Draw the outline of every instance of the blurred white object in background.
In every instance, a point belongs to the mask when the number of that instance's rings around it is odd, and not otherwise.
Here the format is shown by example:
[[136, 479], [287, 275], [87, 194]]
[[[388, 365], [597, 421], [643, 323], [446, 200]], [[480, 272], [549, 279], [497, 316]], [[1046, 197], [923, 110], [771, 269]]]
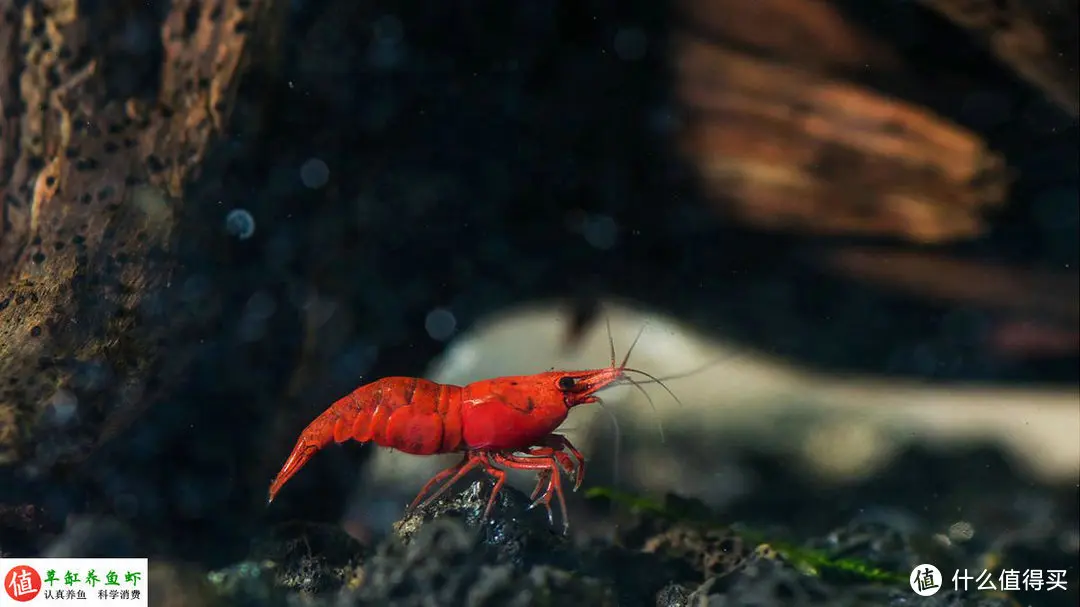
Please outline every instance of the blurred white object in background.
[[[646, 326], [628, 364], [658, 377], [681, 376], [664, 382], [683, 402], [681, 406], [658, 385], [644, 385], [656, 407], [630, 385], [603, 391], [606, 410], [596, 405], [574, 408], [562, 430], [590, 459], [587, 486], [599, 484], [607, 474], [595, 464], [597, 455], [610, 461], [612, 425], [607, 413], [617, 414], [621, 432], [620, 483], [628, 489], [660, 492], [675, 491], [710, 502], [724, 499], [739, 488], [718, 486], [733, 481], [722, 448], [748, 444], [797, 456], [808, 472], [832, 480], [852, 479], [873, 472], [905, 443], [919, 441], [947, 446], [972, 441], [992, 441], [1008, 449], [1020, 470], [1042, 479], [1076, 479], [1080, 472], [1080, 388], [1019, 389], [995, 385], [934, 386], [893, 379], [825, 375], [801, 370], [789, 362], [702, 338], [672, 319], [610, 303], [602, 312], [608, 316], [619, 361], [641, 329]], [[542, 372], [553, 368], [586, 369], [610, 365], [609, 341], [604, 321], [596, 322], [572, 349], [566, 346], [572, 320], [564, 307], [525, 307], [490, 318], [454, 340], [429, 371], [430, 380], [460, 385], [489, 377]], [[368, 472], [365, 495], [385, 491], [407, 502], [430, 476], [460, 456], [415, 457], [379, 448]], [[534, 478], [516, 473], [512, 484], [531, 491]], [[661, 443], [658, 421], [667, 440]]]

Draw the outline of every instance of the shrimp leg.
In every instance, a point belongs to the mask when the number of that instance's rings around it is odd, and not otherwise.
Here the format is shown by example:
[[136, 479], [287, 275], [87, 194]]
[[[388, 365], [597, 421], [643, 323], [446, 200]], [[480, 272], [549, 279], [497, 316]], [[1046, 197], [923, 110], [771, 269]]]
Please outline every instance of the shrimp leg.
[[[573, 490], [576, 492], [581, 486], [585, 471], [585, 458], [564, 436], [552, 434], [545, 438], [540, 446], [531, 447], [522, 455], [527, 457], [546, 458], [554, 457], [565, 472], [573, 478], [574, 482]], [[531, 495], [530, 500], [536, 500], [546, 488], [550, 487], [551, 476], [551, 469], [545, 468], [538, 472], [537, 484]], [[564, 452], [569, 451], [570, 455]]]
[[[543, 439], [540, 447], [533, 447], [529, 450], [528, 455], [544, 456], [549, 455], [556, 457], [566, 472], [574, 478], [574, 492], [580, 488], [585, 472], [585, 459], [582, 453], [564, 436], [556, 434], [551, 434]], [[563, 452], [569, 452], [569, 456]]]
[[539, 498], [535, 498], [530, 508], [542, 504], [547, 510], [549, 523], [553, 525], [553, 514], [551, 503], [553, 497], [557, 498], [564, 523], [564, 533], [568, 532], [569, 525], [568, 512], [565, 501], [565, 495], [561, 481], [561, 463], [553, 456], [528, 456], [503, 453], [495, 453], [490, 456], [494, 463], [510, 468], [525, 470], [534, 470], [540, 473], [540, 480], [538, 487], [546, 485], [544, 492], [534, 491], [534, 495], [542, 493]]
[[[569, 527], [568, 514], [562, 482], [562, 473], [568, 474], [573, 478], [575, 491], [581, 486], [585, 470], [585, 458], [563, 435], [551, 434], [535, 445], [518, 454], [506, 452], [467, 451], [458, 463], [441, 471], [426, 483], [408, 507], [409, 511], [428, 506], [475, 468], [482, 467], [495, 481], [480, 522], [488, 520], [498, 494], [506, 483], [506, 472], [498, 467], [537, 471], [537, 484], [530, 497], [532, 507], [543, 504], [547, 510], [549, 522], [553, 522], [552, 498], [558, 500], [565, 527]], [[441, 483], [432, 493], [432, 488]]]
[[[550, 447], [539, 447], [543, 454], [529, 455], [516, 455], [508, 453], [493, 453], [482, 451], [471, 451], [466, 453], [460, 462], [440, 472], [425, 485], [409, 507], [409, 511], [428, 506], [471, 471], [481, 466], [495, 481], [480, 522], [488, 520], [498, 494], [506, 483], [506, 472], [496, 466], [522, 470], [533, 470], [539, 473], [538, 485], [531, 498], [533, 502], [531, 506], [544, 505], [548, 512], [549, 523], [554, 521], [551, 503], [553, 497], [558, 499], [564, 524], [568, 529], [568, 518], [561, 478], [564, 469], [571, 468], [568, 457], [563, 452], [556, 452]], [[441, 486], [429, 495], [425, 496], [432, 487], [442, 481]]]
[[[428, 506], [473, 469], [479, 466], [484, 468], [485, 472], [495, 479], [495, 483], [490, 495], [480, 523], [487, 520], [494, 505], [497, 495], [505, 484], [506, 478], [506, 472], [496, 467], [492, 460], [491, 454], [483, 451], [471, 451], [466, 453], [459, 463], [442, 471], [434, 477], [424, 486], [408, 508], [410, 511]], [[438, 489], [424, 499], [424, 495], [435, 485], [448, 478]]]
[[[445, 492], [456, 482], [482, 463], [481, 459], [472, 452], [466, 452], [460, 462], [438, 473], [424, 485], [408, 507], [407, 511], [412, 511], [419, 507], [424, 507], [428, 505]], [[451, 477], [433, 493], [424, 499], [425, 495], [437, 484], [448, 478]]]

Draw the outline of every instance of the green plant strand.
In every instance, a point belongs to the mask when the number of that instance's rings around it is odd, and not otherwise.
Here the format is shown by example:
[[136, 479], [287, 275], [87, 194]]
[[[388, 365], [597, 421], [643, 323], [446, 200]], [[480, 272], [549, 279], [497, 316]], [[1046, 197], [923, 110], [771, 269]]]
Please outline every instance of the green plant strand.
[[[858, 559], [848, 558], [832, 558], [822, 551], [799, 547], [783, 542], [771, 541], [760, 533], [741, 527], [735, 530], [738, 535], [760, 545], [767, 545], [802, 571], [809, 574], [817, 576], [822, 569], [829, 569], [857, 576], [866, 580], [878, 582], [901, 583], [907, 582], [907, 576], [875, 567]], [[654, 500], [620, 491], [607, 487], [594, 487], [585, 492], [588, 499], [605, 498], [637, 512], [649, 513], [664, 519], [676, 522], [695, 522], [717, 527], [717, 520], [700, 517], [688, 511], [668, 507]]]

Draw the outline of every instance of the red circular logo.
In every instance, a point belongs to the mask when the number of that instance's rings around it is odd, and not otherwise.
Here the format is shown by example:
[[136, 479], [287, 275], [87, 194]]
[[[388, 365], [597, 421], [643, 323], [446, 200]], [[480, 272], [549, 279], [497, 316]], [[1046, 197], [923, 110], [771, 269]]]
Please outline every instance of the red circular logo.
[[3, 582], [4, 590], [11, 599], [20, 602], [27, 602], [37, 597], [42, 588], [42, 579], [36, 570], [26, 565], [19, 565], [14, 567], [6, 573]]

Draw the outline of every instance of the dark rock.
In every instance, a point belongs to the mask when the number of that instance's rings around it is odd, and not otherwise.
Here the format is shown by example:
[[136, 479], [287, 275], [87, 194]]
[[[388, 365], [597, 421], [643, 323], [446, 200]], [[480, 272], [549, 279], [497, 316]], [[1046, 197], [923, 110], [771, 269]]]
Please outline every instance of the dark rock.
[[274, 607], [287, 605], [290, 592], [276, 585], [277, 574], [272, 563], [261, 563], [245, 561], [224, 569], [212, 572], [207, 576], [217, 595], [235, 607], [261, 606]]
[[317, 593], [336, 590], [357, 577], [362, 548], [358, 542], [337, 526], [299, 523], [290, 523], [274, 527], [268, 536], [255, 541], [248, 561], [272, 565], [274, 585], [293, 591], [307, 593]]
[[289, 523], [276, 526], [265, 536], [255, 540], [248, 558], [242, 562], [210, 574], [209, 579], [219, 594], [235, 605], [269, 605], [284, 604], [286, 596], [299, 595], [308, 597], [329, 596], [344, 588], [358, 587], [364, 577], [361, 567], [362, 546], [339, 527], [304, 523]]
[[[519, 606], [569, 604], [592, 605], [616, 605], [612, 591], [602, 581], [545, 565], [523, 565], [530, 551], [518, 552], [519, 558], [509, 558], [498, 550], [476, 549], [491, 541], [492, 533], [478, 534], [453, 517], [442, 517], [424, 523], [410, 533], [408, 544], [392, 537], [365, 566], [365, 580], [359, 591], [351, 594], [362, 604], [412, 606], [430, 605]], [[458, 497], [469, 503], [469, 494], [477, 492], [475, 484]]]
[[731, 530], [723, 528], [709, 528], [701, 525], [677, 524], [647, 540], [642, 548], [645, 552], [664, 555], [668, 557], [684, 561], [700, 574], [702, 579], [731, 572], [741, 566], [752, 553], [752, 548]]
[[387, 538], [369, 555], [339, 527], [293, 523], [276, 527], [271, 534], [256, 541], [247, 560], [209, 575], [218, 595], [235, 605], [283, 605], [302, 597], [305, 604], [366, 605], [542, 605], [570, 602], [594, 605], [617, 605], [610, 581], [580, 573], [584, 560], [562, 535], [552, 529], [544, 513], [527, 509], [529, 502], [517, 489], [503, 489], [490, 518], [481, 524], [481, 515], [490, 494], [490, 483], [480, 480], [458, 493], [451, 493], [396, 523], [398, 535]]
[[[1069, 582], [1075, 577], [1076, 538], [1074, 487], [1060, 494], [1036, 487], [990, 504], [978, 501], [979, 492], [935, 497], [924, 502], [939, 510], [881, 503], [879, 491], [829, 499], [784, 479], [758, 498], [780, 499], [821, 513], [841, 502], [856, 505], [844, 511], [831, 510], [835, 524], [807, 525], [803, 519], [767, 510], [768, 500], [761, 503], [751, 524], [729, 512], [712, 512], [696, 500], [667, 497], [660, 516], [656, 508], [622, 513], [630, 520], [613, 536], [573, 542], [549, 524], [545, 511], [528, 509], [529, 500], [516, 488], [502, 490], [488, 519], [481, 521], [492, 484], [484, 478], [409, 514], [395, 525], [396, 532], [370, 551], [335, 525], [284, 523], [253, 542], [244, 561], [205, 575], [170, 567], [156, 574], [158, 584], [183, 586], [167, 593], [191, 598], [190, 604], [331, 607], [380, 605], [618, 605], [622, 607], [786, 606], [801, 607], [1014, 607], [1019, 604], [1075, 606], [1075, 589], [998, 593], [952, 590], [952, 568], [994, 561], [994, 569], [1063, 569]], [[122, 524], [110, 519], [74, 519], [54, 546], [66, 546], [69, 553], [85, 538], [96, 552], [127, 534]], [[943, 590], [931, 597], [916, 597], [906, 585], [912, 563], [935, 563], [946, 577]], [[958, 517], [956, 509], [940, 506], [946, 499], [969, 504]]]
[[684, 586], [674, 583], [670, 583], [663, 588], [657, 593], [656, 600], [656, 607], [688, 607], [690, 604], [690, 599], [691, 591]]
[[418, 531], [433, 520], [450, 518], [460, 520], [467, 528], [478, 532], [480, 544], [496, 550], [501, 559], [518, 566], [525, 564], [548, 564], [573, 569], [580, 567], [580, 562], [569, 549], [569, 541], [554, 529], [542, 508], [528, 509], [531, 503], [525, 495], [513, 487], [504, 486], [497, 496], [488, 520], [481, 520], [492, 489], [492, 482], [477, 481], [458, 493], [448, 492], [432, 503], [408, 513], [394, 525], [395, 532], [404, 543], [409, 544]]
[[36, 553], [41, 548], [41, 544], [51, 539], [59, 530], [54, 528], [44, 515], [41, 509], [31, 504], [12, 505], [0, 504], [0, 556], [28, 556]]
[[695, 605], [705, 601], [711, 606], [759, 606], [777, 605], [804, 606], [833, 604], [836, 597], [821, 581], [803, 573], [783, 561], [763, 552], [759, 552], [742, 563], [737, 569], [712, 577], [691, 595], [691, 604]]
[[619, 545], [613, 545], [598, 549], [594, 547], [582, 550], [586, 560], [584, 572], [606, 581], [615, 588], [620, 607], [653, 606], [657, 596], [670, 584], [684, 584], [690, 588], [697, 587], [702, 577], [684, 562], [662, 555], [649, 553]]

